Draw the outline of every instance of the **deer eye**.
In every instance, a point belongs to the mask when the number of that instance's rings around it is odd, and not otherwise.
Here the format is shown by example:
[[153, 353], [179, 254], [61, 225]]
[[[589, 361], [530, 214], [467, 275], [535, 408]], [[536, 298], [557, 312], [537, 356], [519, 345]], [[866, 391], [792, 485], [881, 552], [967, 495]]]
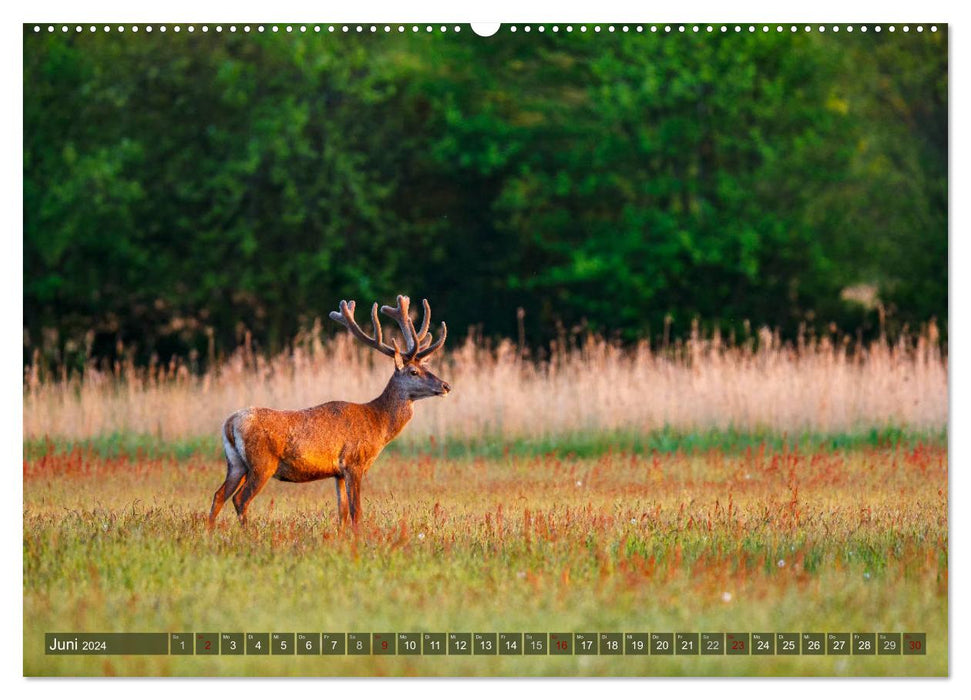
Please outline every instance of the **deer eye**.
[[410, 374], [413, 376], [417, 376], [419, 373], [419, 371], [415, 368], [411, 368], [410, 370]]

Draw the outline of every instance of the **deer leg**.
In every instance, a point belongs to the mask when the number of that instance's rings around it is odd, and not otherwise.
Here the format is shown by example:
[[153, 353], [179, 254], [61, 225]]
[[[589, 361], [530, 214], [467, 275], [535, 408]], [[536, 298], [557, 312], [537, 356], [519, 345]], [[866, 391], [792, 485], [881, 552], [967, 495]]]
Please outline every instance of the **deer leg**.
[[233, 496], [239, 489], [246, 477], [245, 464], [235, 454], [231, 455], [227, 452], [227, 476], [224, 482], [215, 492], [208, 520], [208, 529], [212, 530], [216, 519], [227, 499]]
[[238, 489], [240, 485], [245, 478], [245, 473], [239, 474], [231, 471], [222, 485], [215, 492], [208, 520], [208, 528], [212, 530], [216, 520], [226, 500], [232, 496]]
[[240, 522], [244, 527], [246, 524], [248, 507], [252, 501], [260, 492], [275, 472], [273, 468], [260, 470], [254, 469], [234, 497], [234, 502]]
[[360, 491], [363, 474], [359, 474], [353, 470], [347, 470], [346, 473], [348, 503], [352, 525], [356, 527], [362, 513], [362, 506], [360, 498]]
[[349, 517], [349, 509], [348, 496], [346, 488], [346, 482], [344, 476], [337, 476], [335, 480], [337, 496], [338, 518], [338, 530], [343, 532]]
[[233, 502], [238, 516], [241, 514], [243, 506], [242, 500], [242, 486], [247, 482], [247, 476], [244, 474], [239, 486], [233, 495]]

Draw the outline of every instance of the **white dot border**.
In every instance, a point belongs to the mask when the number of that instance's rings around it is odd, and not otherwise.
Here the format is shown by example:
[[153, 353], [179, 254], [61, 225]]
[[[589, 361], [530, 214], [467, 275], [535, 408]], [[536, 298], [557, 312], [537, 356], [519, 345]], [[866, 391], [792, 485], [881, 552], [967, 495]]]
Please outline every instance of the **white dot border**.
[[[179, 34], [183, 32], [206, 35], [264, 33], [283, 35], [333, 34], [344, 33], [386, 35], [413, 33], [425, 35], [462, 34], [464, 25], [452, 24], [285, 24], [124, 24], [114, 25], [25, 23], [25, 28], [29, 34], [53, 34], [57, 33], [83, 35], [98, 33], [168, 33]], [[497, 33], [538, 35], [553, 34], [678, 34], [711, 35], [736, 33], [793, 34], [801, 32], [832, 33], [888, 33], [910, 35], [939, 33], [940, 27], [935, 24], [831, 24], [803, 25], [770, 23], [766, 24], [586, 24], [557, 23], [553, 24], [514, 24], [502, 25]]]

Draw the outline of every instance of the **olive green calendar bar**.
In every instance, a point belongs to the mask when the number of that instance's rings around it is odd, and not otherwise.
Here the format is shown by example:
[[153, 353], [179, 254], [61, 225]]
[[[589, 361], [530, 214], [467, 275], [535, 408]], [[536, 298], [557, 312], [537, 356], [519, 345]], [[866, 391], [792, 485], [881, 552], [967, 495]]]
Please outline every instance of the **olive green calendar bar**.
[[280, 632], [46, 633], [44, 642], [47, 655], [262, 655], [283, 657], [340, 655], [494, 656], [498, 655], [535, 656], [618, 655], [645, 656], [697, 655], [701, 664], [704, 656], [791, 655], [827, 656], [927, 655], [926, 633], [872, 632], [804, 632], [798, 632], [502, 632]]

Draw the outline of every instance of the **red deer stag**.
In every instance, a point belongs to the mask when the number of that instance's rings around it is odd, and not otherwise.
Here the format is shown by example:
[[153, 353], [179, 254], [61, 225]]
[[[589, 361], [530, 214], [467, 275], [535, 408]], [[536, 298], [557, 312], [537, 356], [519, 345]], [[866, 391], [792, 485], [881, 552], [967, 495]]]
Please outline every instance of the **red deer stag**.
[[404, 337], [406, 349], [402, 352], [396, 339], [389, 345], [384, 342], [376, 302], [371, 309], [373, 336], [368, 336], [354, 320], [355, 302], [340, 301], [339, 311], [330, 312], [330, 317], [343, 325], [362, 343], [394, 359], [395, 370], [381, 395], [365, 404], [334, 401], [298, 411], [285, 411], [252, 407], [235, 412], [223, 423], [222, 436], [227, 463], [227, 477], [214, 496], [208, 524], [211, 529], [226, 500], [232, 497], [241, 524], [245, 525], [248, 506], [272, 477], [288, 482], [306, 482], [333, 477], [336, 481], [339, 526], [342, 530], [349, 518], [355, 526], [361, 515], [360, 491], [363, 478], [384, 447], [397, 436], [413, 415], [413, 401], [432, 396], [445, 396], [452, 387], [427, 369], [425, 360], [444, 345], [447, 332], [445, 323], [441, 323], [441, 335], [434, 343], [429, 333], [430, 309], [427, 300], [423, 300], [424, 316], [420, 330], [416, 329], [409, 315], [409, 297], [398, 295], [396, 307], [382, 306], [381, 311], [396, 322]]

